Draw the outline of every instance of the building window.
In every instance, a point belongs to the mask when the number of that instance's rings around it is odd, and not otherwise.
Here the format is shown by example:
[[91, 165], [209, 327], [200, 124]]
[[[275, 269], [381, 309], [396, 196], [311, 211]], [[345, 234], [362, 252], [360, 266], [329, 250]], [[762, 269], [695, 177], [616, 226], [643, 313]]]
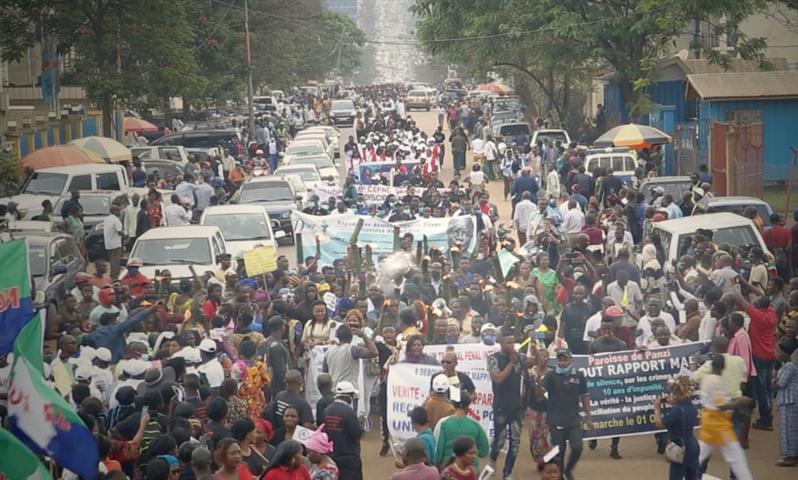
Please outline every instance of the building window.
[[725, 112], [725, 121], [732, 123], [753, 123], [762, 121], [762, 111], [757, 109], [745, 109], [743, 110], [730, 110]]

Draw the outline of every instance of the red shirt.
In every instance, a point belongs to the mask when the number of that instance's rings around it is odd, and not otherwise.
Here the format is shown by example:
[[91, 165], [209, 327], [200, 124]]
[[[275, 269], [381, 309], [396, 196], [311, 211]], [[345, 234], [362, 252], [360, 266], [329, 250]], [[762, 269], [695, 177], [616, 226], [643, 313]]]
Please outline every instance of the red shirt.
[[762, 360], [768, 361], [775, 360], [775, 328], [777, 321], [775, 310], [771, 304], [767, 309], [759, 309], [750, 304], [745, 312], [750, 316], [749, 332], [749, 336], [751, 340], [751, 351], [754, 356]]
[[137, 297], [141, 295], [144, 285], [152, 283], [152, 281], [146, 276], [139, 272], [134, 275], [126, 274], [120, 281], [123, 285], [127, 286], [129, 290], [129, 294], [133, 297]]
[[789, 230], [783, 226], [779, 225], [773, 225], [771, 229], [765, 232], [764, 237], [765, 244], [772, 253], [774, 253], [776, 249], [780, 248], [785, 249], [789, 246], [791, 239], [791, 234]]
[[584, 226], [581, 233], [586, 234], [589, 239], [589, 245], [604, 245], [603, 231], [596, 227], [590, 227]]
[[218, 303], [211, 299], [207, 299], [202, 306], [202, 310], [208, 320], [210, 321], [216, 316], [216, 312], [218, 307]]
[[263, 478], [263, 480], [311, 480], [310, 474], [306, 466], [300, 463], [296, 468], [289, 470], [288, 466], [281, 466], [269, 470]]

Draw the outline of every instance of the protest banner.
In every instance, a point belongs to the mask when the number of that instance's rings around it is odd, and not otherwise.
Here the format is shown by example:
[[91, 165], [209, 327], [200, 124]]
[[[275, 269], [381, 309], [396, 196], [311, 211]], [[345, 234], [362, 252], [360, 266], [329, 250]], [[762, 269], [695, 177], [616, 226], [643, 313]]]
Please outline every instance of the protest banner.
[[[370, 185], [356, 184], [355, 187], [359, 195], [363, 195], [366, 204], [382, 205], [389, 195], [394, 195], [398, 200], [408, 195], [415, 195], [422, 196], [427, 189], [423, 187], [398, 187], [387, 185]], [[330, 197], [341, 197], [343, 194], [343, 190], [340, 186], [332, 185], [325, 185], [318, 188], [314, 189], [314, 193], [319, 196], [319, 202], [323, 204], [328, 201]], [[442, 195], [451, 191], [447, 188], [440, 188], [436, 190]]]
[[292, 221], [295, 234], [300, 234], [302, 238], [302, 258], [315, 254], [316, 239], [318, 234], [321, 257], [319, 263], [323, 266], [332, 264], [334, 260], [347, 257], [351, 237], [360, 218], [365, 219], [358, 238], [358, 245], [370, 245], [375, 257], [381, 254], [390, 254], [394, 252], [393, 236], [395, 226], [400, 228], [400, 236], [410, 232], [416, 240], [421, 240], [425, 235], [430, 248], [436, 247], [447, 253], [453, 245], [467, 245], [466, 250], [472, 253], [476, 246], [476, 223], [473, 216], [462, 216], [438, 218], [423, 218], [405, 222], [391, 222], [371, 216], [356, 215], [352, 213], [318, 216], [310, 215], [296, 211], [292, 211]]
[[[375, 177], [379, 177], [383, 172], [390, 175], [398, 163], [395, 161], [385, 161], [383, 162], [365, 162], [357, 164], [357, 181], [359, 182], [366, 176], [365, 171], [369, 171], [369, 176], [373, 178]], [[420, 166], [420, 162], [416, 161], [402, 161], [401, 164], [408, 172], [412, 172], [416, 168]]]
[[[682, 368], [689, 368], [690, 356], [702, 349], [705, 343], [689, 343], [687, 344], [636, 351], [626, 351], [584, 356], [574, 356], [573, 366], [585, 374], [591, 399], [591, 411], [593, 423], [593, 429], [584, 432], [584, 438], [593, 439], [644, 434], [663, 431], [654, 425], [653, 412], [653, 401], [666, 395], [667, 380], [677, 375]], [[699, 406], [697, 396], [692, 401]]]
[[[431, 377], [442, 371], [442, 367], [434, 365], [425, 365], [405, 363], [398, 363], [390, 366], [387, 385], [388, 426], [392, 440], [400, 443], [416, 436], [408, 416], [409, 412], [417, 406], [421, 406], [429, 394]], [[480, 417], [478, 421], [491, 439], [493, 435], [493, 397], [490, 377], [487, 371], [487, 357], [499, 349], [497, 345], [489, 346], [478, 344], [457, 344], [453, 345], [437, 345], [424, 347], [424, 352], [440, 359], [449, 347], [458, 355], [457, 370], [468, 375], [475, 385], [476, 394], [470, 408]]]
[[[653, 400], [665, 395], [667, 380], [689, 366], [689, 357], [703, 348], [704, 343], [690, 343], [682, 345], [639, 351], [634, 350], [587, 356], [574, 356], [573, 366], [585, 374], [590, 395], [593, 429], [583, 431], [583, 437], [588, 439], [647, 434], [662, 431], [655, 426], [653, 420]], [[439, 366], [398, 363], [390, 367], [387, 386], [388, 426], [392, 439], [400, 442], [415, 436], [407, 414], [416, 406], [420, 406], [428, 396], [431, 377], [442, 370]], [[492, 385], [487, 368], [487, 357], [497, 350], [497, 346], [472, 344], [428, 346], [423, 350], [439, 359], [449, 347], [459, 356], [457, 370], [470, 376], [476, 387], [476, 397], [472, 405], [489, 437], [493, 437]]]
[[244, 252], [244, 262], [247, 274], [250, 276], [259, 275], [277, 270], [276, 257], [276, 251], [274, 247], [270, 246], [263, 246]]

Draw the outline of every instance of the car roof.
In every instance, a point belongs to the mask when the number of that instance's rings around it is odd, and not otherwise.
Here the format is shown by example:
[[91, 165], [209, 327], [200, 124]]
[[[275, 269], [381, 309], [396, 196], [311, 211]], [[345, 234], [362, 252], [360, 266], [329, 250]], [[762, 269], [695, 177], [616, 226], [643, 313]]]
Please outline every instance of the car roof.
[[350, 99], [335, 99], [337, 100], [333, 100], [332, 105], [335, 105], [336, 103], [340, 104], [342, 103], [353, 104], [354, 106], [354, 102]]
[[333, 162], [328, 155], [324, 154], [320, 154], [316, 153], [317, 154], [308, 154], [296, 155], [292, 155], [290, 159], [292, 161], [300, 159], [304, 159], [323, 158], [334, 164]]
[[189, 238], [210, 237], [221, 231], [215, 226], [191, 225], [186, 226], [168, 226], [149, 229], [136, 240], [147, 240], [173, 238]]
[[125, 167], [117, 164], [108, 164], [90, 163], [88, 164], [83, 164], [44, 168], [36, 170], [36, 173], [53, 173], [76, 174], [99, 173], [115, 172]]
[[318, 143], [317, 139], [313, 138], [307, 139], [297, 138], [292, 141], [287, 147], [287, 148], [291, 148], [293, 146], [298, 146], [317, 145], [322, 146]]
[[698, 228], [706, 228], [715, 229], [749, 225], [753, 226], [753, 223], [748, 219], [738, 214], [726, 212], [701, 214], [653, 223], [654, 227], [676, 234], [682, 234], [695, 232]]
[[[71, 236], [65, 233], [59, 232], [46, 232], [39, 230], [21, 230], [19, 231], [12, 231], [14, 238], [24, 237], [28, 240], [29, 244], [38, 245], [43, 245], [56, 238], [71, 238]], [[2, 232], [2, 237], [7, 241], [11, 236], [6, 232]]]
[[228, 205], [208, 206], [203, 212], [203, 217], [210, 215], [233, 214], [253, 213], [260, 214], [265, 214], [263, 207], [259, 205], [241, 204], [232, 204]]
[[[278, 174], [287, 170], [313, 170], [318, 171], [317, 167], [314, 164], [305, 163], [301, 164], [292, 164], [284, 165], [279, 167], [275, 170], [275, 174]], [[300, 156], [295, 158], [305, 158]]]
[[250, 179], [242, 185], [242, 188], [250, 183], [277, 183], [275, 182], [288, 183], [286, 180], [272, 176], [262, 176], [260, 177], [255, 177]]
[[662, 183], [672, 183], [691, 182], [691, 178], [688, 176], [659, 176], [657, 177], [646, 178], [641, 184], [642, 185]]
[[727, 205], [750, 204], [768, 204], [763, 200], [757, 197], [739, 196], [711, 196], [713, 197], [703, 198], [697, 203], [704, 205]]
[[567, 131], [563, 129], [537, 129], [536, 133], [542, 134], [540, 133], [567, 133]]

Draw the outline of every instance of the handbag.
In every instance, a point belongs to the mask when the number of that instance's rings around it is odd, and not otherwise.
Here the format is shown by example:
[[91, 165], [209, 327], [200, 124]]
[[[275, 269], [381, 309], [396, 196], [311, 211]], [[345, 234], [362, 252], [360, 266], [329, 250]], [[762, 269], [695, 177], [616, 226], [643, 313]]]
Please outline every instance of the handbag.
[[[684, 464], [685, 446], [677, 444], [670, 439], [665, 448], [664, 455], [667, 461], [677, 464]], [[682, 410], [683, 424], [683, 433], [685, 432], [686, 428], [685, 414]]]

